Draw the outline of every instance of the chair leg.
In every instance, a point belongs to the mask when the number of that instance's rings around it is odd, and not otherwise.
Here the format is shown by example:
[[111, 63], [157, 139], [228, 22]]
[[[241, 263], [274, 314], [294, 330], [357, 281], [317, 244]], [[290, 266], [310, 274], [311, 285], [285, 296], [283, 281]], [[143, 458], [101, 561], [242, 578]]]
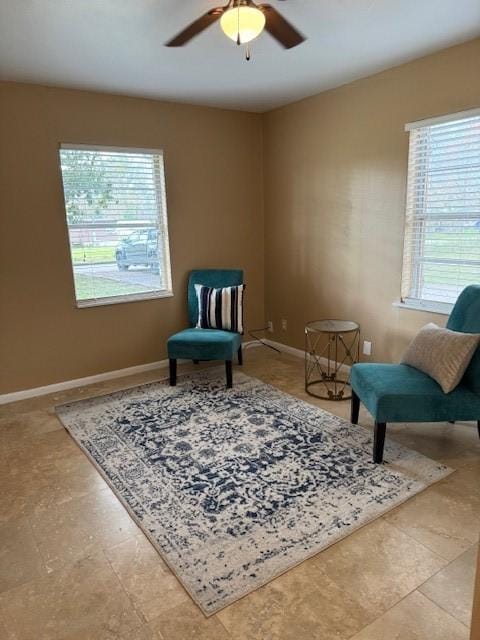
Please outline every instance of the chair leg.
[[240, 346], [238, 350], [238, 363], [239, 365], [243, 365], [243, 357], [242, 346]]
[[177, 372], [177, 360], [175, 359], [170, 358], [169, 360], [170, 380], [170, 386], [176, 386]]
[[383, 463], [383, 454], [385, 438], [386, 427], [386, 423], [380, 422], [375, 421], [374, 434], [373, 459], [374, 463]]
[[230, 360], [226, 360], [225, 363], [226, 368], [226, 372], [227, 388], [232, 388], [233, 384], [232, 367], [232, 361]]
[[350, 420], [352, 424], [358, 424], [359, 413], [360, 405], [360, 400], [357, 394], [352, 390], [351, 403], [351, 418]]
[[199, 364], [199, 360], [193, 360], [193, 362], [195, 365]]

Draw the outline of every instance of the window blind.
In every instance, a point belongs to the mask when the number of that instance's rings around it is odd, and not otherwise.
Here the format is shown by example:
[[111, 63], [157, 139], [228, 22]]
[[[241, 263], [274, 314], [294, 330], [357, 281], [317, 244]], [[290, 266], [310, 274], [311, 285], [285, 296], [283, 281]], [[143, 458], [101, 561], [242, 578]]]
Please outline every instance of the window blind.
[[406, 125], [410, 135], [404, 252], [402, 280], [402, 301], [416, 303], [427, 308], [435, 303], [443, 304], [448, 310], [464, 287], [473, 283], [480, 283], [480, 110]]
[[60, 162], [76, 298], [78, 307], [156, 297], [171, 294], [171, 282], [163, 157], [162, 151], [154, 150], [62, 144], [60, 148]]

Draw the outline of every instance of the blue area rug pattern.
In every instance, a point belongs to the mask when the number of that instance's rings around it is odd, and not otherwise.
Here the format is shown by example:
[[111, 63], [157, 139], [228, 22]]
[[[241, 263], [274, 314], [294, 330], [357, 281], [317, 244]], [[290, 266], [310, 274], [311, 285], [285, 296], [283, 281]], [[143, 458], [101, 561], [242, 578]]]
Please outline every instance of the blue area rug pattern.
[[212, 614], [337, 541], [449, 474], [452, 470], [387, 439], [384, 465], [374, 465], [371, 459], [372, 433], [241, 373], [236, 373], [233, 389], [226, 390], [223, 373], [216, 368], [181, 377], [176, 388], [161, 381], [57, 407], [57, 413], [67, 429], [92, 460], [138, 524], [206, 615]]

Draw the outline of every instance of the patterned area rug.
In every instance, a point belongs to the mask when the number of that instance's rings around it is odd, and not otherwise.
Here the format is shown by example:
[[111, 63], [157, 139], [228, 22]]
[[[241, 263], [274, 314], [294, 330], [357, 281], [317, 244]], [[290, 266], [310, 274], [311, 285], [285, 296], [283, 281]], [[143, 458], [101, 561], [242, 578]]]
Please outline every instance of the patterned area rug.
[[223, 370], [213, 369], [180, 378], [177, 388], [158, 382], [58, 407], [57, 412], [64, 425], [100, 470], [122, 502], [206, 615], [217, 611], [376, 518], [448, 474], [451, 470], [413, 451], [387, 440], [384, 465], [374, 465], [371, 460], [372, 440], [370, 432], [240, 373], [232, 390], [225, 390]]

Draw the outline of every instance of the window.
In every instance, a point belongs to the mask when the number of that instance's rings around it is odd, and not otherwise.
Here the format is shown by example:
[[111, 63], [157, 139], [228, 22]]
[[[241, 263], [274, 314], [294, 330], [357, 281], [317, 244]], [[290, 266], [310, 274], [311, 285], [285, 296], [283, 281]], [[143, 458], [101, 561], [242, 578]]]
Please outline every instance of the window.
[[77, 306], [81, 307], [161, 297], [172, 295], [163, 160], [162, 151], [61, 144], [60, 161]]
[[464, 287], [473, 283], [480, 283], [480, 109], [407, 125], [406, 130], [410, 131], [410, 141], [402, 288], [402, 302], [409, 305], [448, 313]]

